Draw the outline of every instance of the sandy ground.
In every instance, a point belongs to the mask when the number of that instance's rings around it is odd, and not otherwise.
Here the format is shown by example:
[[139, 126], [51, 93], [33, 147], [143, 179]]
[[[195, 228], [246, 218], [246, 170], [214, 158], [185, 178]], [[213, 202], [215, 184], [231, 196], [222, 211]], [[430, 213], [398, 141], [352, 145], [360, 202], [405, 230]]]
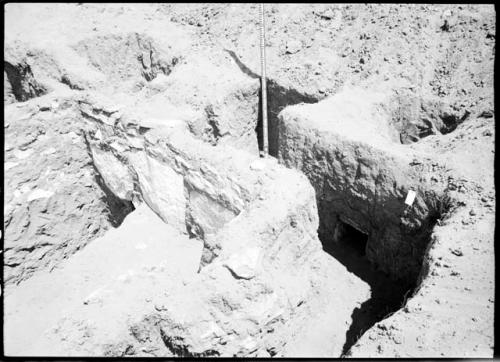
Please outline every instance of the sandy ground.
[[[136, 308], [148, 309], [148, 301], [152, 301], [147, 287], [151, 282], [151, 278], [161, 278], [165, 281], [177, 282], [187, 280], [197, 272], [201, 255], [202, 243], [182, 235], [166, 224], [144, 204], [130, 214], [119, 228], [111, 230], [102, 237], [93, 241], [83, 250], [51, 272], [42, 272], [27, 281], [6, 290], [5, 303], [4, 345], [6, 355], [37, 355], [37, 340], [46, 330], [54, 327], [59, 320], [72, 315], [72, 309], [86, 302], [90, 309], [99, 304], [99, 298], [104, 295], [113, 293], [116, 299], [113, 305], [113, 313], [116, 318], [102, 319], [102, 311], [97, 308], [89, 318], [101, 325], [101, 329], [105, 329], [103, 325], [112, 321], [125, 325], [124, 320]], [[152, 275], [149, 279], [148, 272]]]
[[[314, 102], [339, 93], [345, 88], [364, 87], [388, 94], [387, 109], [408, 131], [417, 132], [423, 119], [435, 117], [463, 122], [449, 133], [424, 137], [411, 144], [400, 144], [394, 127], [376, 125], [362, 104], [370, 96], [356, 90], [335, 106], [360, 116], [355, 128], [341, 122], [347, 115], [328, 116], [329, 105], [315, 127], [324, 132], [338, 125], [351, 141], [382, 144], [388, 153], [416, 154], [419, 162], [409, 165], [431, 184], [434, 178], [458, 194], [462, 209], [443, 224], [436, 227], [426, 261], [429, 270], [421, 290], [407, 305], [363, 334], [352, 351], [355, 356], [469, 356], [490, 356], [493, 343], [494, 229], [495, 197], [493, 173], [494, 147], [493, 64], [495, 56], [495, 10], [492, 5], [342, 4], [270, 4], [266, 6], [268, 77], [277, 84], [270, 86], [271, 120], [286, 106], [306, 101]], [[50, 91], [85, 92], [104, 94], [116, 103], [122, 103], [152, 117], [193, 117], [197, 114], [167, 106], [165, 99], [195, 104], [202, 98], [210, 99], [236, 81], [254, 82], [259, 69], [258, 4], [40, 4], [8, 4], [6, 8], [6, 43], [26, 54], [36, 80]], [[127, 318], [154, 310], [151, 300], [190, 280], [198, 269], [202, 246], [166, 225], [144, 205], [128, 216], [120, 227], [93, 241], [51, 272], [41, 271], [17, 286], [7, 286], [5, 293], [4, 337], [6, 354], [40, 354], [51, 341], [41, 337], [47, 331], [60, 330], [72, 344], [92, 333], [105, 341], [120, 337], [112, 334], [132, 324]], [[352, 265], [359, 262], [357, 275], [372, 286], [372, 293], [379, 294], [356, 312], [360, 326], [353, 325], [347, 337], [354, 343], [366, 326], [375, 323], [372, 315], [360, 316], [372, 303], [384, 304], [391, 291], [382, 286], [384, 277], [371, 279], [369, 266], [357, 257], [339, 252], [335, 256]], [[140, 77], [151, 76], [152, 68], [142, 69], [132, 39], [147, 45], [151, 37], [157, 46], [159, 57], [175, 70], [170, 74], [160, 74], [151, 83]], [[325, 319], [315, 331], [307, 329], [307, 344], [313, 346], [329, 322]], [[78, 326], [72, 316], [83, 304], [87, 326]], [[310, 116], [322, 104], [304, 108]], [[296, 355], [305, 353], [298, 346], [289, 352]], [[429, 105], [440, 104], [434, 114]], [[50, 349], [57, 355], [59, 346]]]

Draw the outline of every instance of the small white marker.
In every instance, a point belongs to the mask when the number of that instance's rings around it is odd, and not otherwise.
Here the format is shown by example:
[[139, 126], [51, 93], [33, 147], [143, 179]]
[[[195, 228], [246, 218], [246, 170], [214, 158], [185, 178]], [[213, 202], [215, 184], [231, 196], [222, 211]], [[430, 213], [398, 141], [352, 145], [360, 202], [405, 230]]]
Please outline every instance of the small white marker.
[[409, 190], [406, 198], [405, 203], [406, 204], [411, 207], [414, 201], [416, 196], [416, 192], [412, 190]]

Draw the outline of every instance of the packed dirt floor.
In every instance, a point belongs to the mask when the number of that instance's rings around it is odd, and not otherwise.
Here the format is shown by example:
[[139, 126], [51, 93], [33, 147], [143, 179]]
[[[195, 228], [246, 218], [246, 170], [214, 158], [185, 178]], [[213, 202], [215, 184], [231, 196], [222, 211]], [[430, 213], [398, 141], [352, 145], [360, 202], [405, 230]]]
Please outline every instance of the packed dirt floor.
[[494, 5], [340, 4], [265, 4], [269, 156], [261, 157], [263, 131], [260, 56], [259, 4], [9, 4], [5, 8], [4, 89], [4, 180], [3, 271], [4, 353], [8, 356], [279, 357], [493, 357], [494, 347], [495, 269], [494, 246], [496, 194], [494, 185], [495, 121], [493, 81], [496, 15]]

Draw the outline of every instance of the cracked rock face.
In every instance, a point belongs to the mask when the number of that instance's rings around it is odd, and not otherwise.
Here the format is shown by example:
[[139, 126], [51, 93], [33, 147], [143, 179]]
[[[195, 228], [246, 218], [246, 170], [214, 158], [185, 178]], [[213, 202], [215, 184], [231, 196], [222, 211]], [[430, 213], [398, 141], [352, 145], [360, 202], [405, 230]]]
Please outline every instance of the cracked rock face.
[[159, 50], [157, 45], [153, 39], [145, 34], [135, 33], [128, 34], [124, 34], [97, 36], [84, 39], [73, 45], [73, 49], [80, 55], [87, 58], [88, 62], [98, 70], [107, 75], [110, 80], [114, 82], [130, 78], [143, 78], [148, 82], [153, 80], [160, 74], [169, 75], [178, 60], [175, 56], [165, 54], [165, 50]]
[[203, 57], [198, 56], [188, 58], [184, 61], [179, 62], [170, 76], [158, 82], [152, 92], [151, 97], [140, 108], [152, 107], [166, 102], [191, 111], [192, 116], [188, 118], [188, 125], [191, 132], [198, 137], [213, 145], [220, 144], [228, 145], [254, 153], [258, 153], [255, 131], [258, 115], [259, 81], [243, 74], [229, 55], [217, 52]]
[[7, 46], [5, 50], [4, 71], [4, 104], [12, 103], [16, 101], [24, 101], [42, 95], [47, 92], [47, 89], [36, 80], [33, 75], [32, 69], [25, 56], [18, 50], [16, 46]]
[[[30, 44], [12, 42], [7, 48], [7, 60], [16, 65], [15, 80], [11, 74], [6, 77], [6, 102], [23, 100], [28, 103], [12, 105], [6, 108], [6, 156], [7, 190], [13, 199], [6, 202], [6, 232], [13, 236], [6, 244], [6, 280], [19, 282], [43, 266], [52, 267], [107, 229], [109, 225], [118, 226], [125, 215], [133, 209], [132, 176], [139, 179], [138, 188], [150, 197], [148, 204], [166, 220], [178, 219], [178, 229], [186, 233], [184, 209], [185, 199], [192, 199], [195, 206], [189, 213], [197, 214], [198, 224], [193, 224], [193, 232], [203, 233], [218, 216], [203, 215], [205, 200], [193, 190], [184, 192], [182, 181], [168, 166], [156, 167], [155, 160], [142, 155], [131, 160], [136, 170], [132, 175], [121, 162], [116, 162], [113, 153], [120, 155], [124, 150], [120, 142], [111, 142], [103, 149], [88, 146], [85, 136], [85, 119], [99, 120], [112, 127], [120, 116], [120, 110], [134, 110], [128, 120], [133, 123], [137, 115], [141, 113], [141, 125], [132, 132], [142, 132], [156, 124], [165, 122], [187, 128], [197, 137], [213, 144], [227, 144], [257, 153], [255, 133], [258, 82], [236, 72], [230, 66], [238, 68], [226, 59], [224, 66], [215, 66], [207, 60], [202, 60], [203, 64], [181, 63], [179, 72], [172, 74], [167, 83], [155, 76], [149, 77], [140, 108], [125, 97], [117, 101], [111, 94], [91, 95], [82, 88], [92, 90], [101, 85], [106, 76], [114, 84], [141, 78], [146, 68], [151, 72], [160, 69], [163, 76], [170, 74], [177, 61], [173, 51], [169, 52], [171, 68], [159, 67], [169, 57], [165, 55], [164, 44], [159, 45], [145, 35], [136, 33], [99, 38], [105, 42], [98, 42], [93, 38], [85, 38], [67, 48], [67, 54], [30, 48]], [[30, 209], [34, 216], [45, 212], [49, 219], [58, 214], [70, 217], [64, 227], [30, 224]], [[121, 58], [101, 57], [99, 51], [108, 44], [124, 50]], [[75, 197], [78, 187], [65, 191], [64, 187], [70, 188], [71, 183], [81, 184], [82, 195], [95, 184], [97, 193]], [[69, 69], [76, 66], [80, 61], [95, 69], [75, 75]], [[129, 135], [124, 139], [132, 148], [143, 149], [142, 140]], [[155, 194], [164, 177], [172, 181], [167, 194]], [[143, 53], [153, 57], [150, 64], [144, 69], [135, 57]], [[112, 132], [109, 128], [95, 131], [95, 139], [104, 139]], [[199, 86], [200, 69], [207, 73], [203, 86]], [[41, 88], [55, 93], [29, 101], [42, 94]], [[108, 103], [104, 106], [94, 105], [94, 97]], [[60, 198], [69, 200], [51, 205], [45, 203]], [[164, 210], [166, 204], [176, 204], [178, 209]], [[26, 166], [34, 161], [37, 166], [32, 170], [26, 171]], [[56, 180], [50, 187], [42, 188], [46, 176], [49, 183]], [[189, 82], [182, 77], [187, 72], [193, 76]], [[192, 87], [198, 87], [199, 92], [192, 97]], [[184, 102], [176, 107], [170, 105], [180, 99]], [[233, 217], [235, 209], [221, 219]], [[212, 98], [213, 91], [218, 91], [219, 98]], [[116, 59], [120, 64], [110, 64], [111, 58]], [[53, 120], [55, 126], [50, 129], [47, 123]], [[49, 174], [58, 172], [57, 180]], [[207, 71], [206, 65], [211, 66], [215, 71]], [[33, 73], [29, 68], [26, 64], [33, 64]], [[59, 158], [61, 165], [53, 164]]]
[[4, 279], [6, 283], [17, 283], [29, 277], [38, 270], [55, 267], [60, 261], [68, 257], [113, 226], [119, 225], [126, 214], [132, 210], [131, 206], [117, 198], [103, 187], [83, 139], [82, 124], [76, 120], [71, 104], [62, 99], [44, 97], [35, 102], [20, 104], [12, 104], [6, 107], [6, 151], [5, 158], [6, 196], [4, 209], [5, 217], [5, 252]]
[[[368, 298], [369, 287], [322, 251], [321, 244], [317, 236], [318, 218], [313, 189], [303, 175], [280, 166], [272, 159], [261, 161], [265, 165], [257, 170], [250, 168], [257, 158], [248, 153], [220, 146], [212, 147], [192, 137], [186, 129], [158, 125], [140, 134], [135, 131], [141, 124], [128, 123], [126, 114], [115, 121], [122, 125], [109, 126], [106, 122], [86, 119], [86, 138], [98, 169], [108, 170], [101, 174], [104, 183], [116, 197], [128, 195], [135, 205], [146, 204], [169, 226], [203, 241], [199, 274], [185, 283], [170, 287], [168, 298], [156, 296], [155, 303], [162, 306], [153, 311], [130, 311], [144, 329], [151, 328], [151, 318], [158, 327], [155, 338], [160, 338], [173, 356], [260, 356], [287, 355], [304, 336], [296, 336], [298, 329], [311, 330], [318, 320], [310, 317], [311, 310], [322, 311], [334, 323], [323, 327], [324, 348], [315, 351], [319, 356], [341, 353], [352, 309]], [[61, 321], [53, 332], [49, 332], [37, 342], [37, 350], [42, 351], [48, 345], [57, 344], [63, 353], [72, 355], [95, 348], [95, 353], [136, 354], [145, 344], [140, 338], [118, 334], [104, 344], [92, 336], [93, 325], [75, 316]], [[74, 327], [86, 331], [82, 346], [75, 348], [70, 341], [60, 339]], [[343, 285], [357, 291], [345, 296], [327, 281], [333, 275]], [[99, 292], [100, 304], [107, 305], [113, 294]], [[167, 202], [166, 195], [180, 195], [180, 202]], [[301, 344], [302, 351], [311, 351], [310, 339]], [[83, 301], [83, 306], [92, 304], [97, 292]], [[142, 150], [130, 146], [137, 143], [143, 144]], [[118, 175], [124, 182], [113, 184]], [[97, 130], [102, 134], [96, 140]], [[130, 137], [137, 139], [128, 143]]]

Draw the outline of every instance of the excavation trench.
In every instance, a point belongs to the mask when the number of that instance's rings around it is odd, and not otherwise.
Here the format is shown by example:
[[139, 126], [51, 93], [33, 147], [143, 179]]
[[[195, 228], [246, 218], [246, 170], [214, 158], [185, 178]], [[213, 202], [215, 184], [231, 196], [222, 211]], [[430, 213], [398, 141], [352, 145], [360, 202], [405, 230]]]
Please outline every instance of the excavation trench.
[[[267, 88], [267, 104], [269, 154], [276, 158], [278, 154], [278, 142], [279, 138], [278, 121], [278, 115], [285, 107], [301, 103], [317, 103], [319, 99], [311, 95], [300, 92], [292, 88], [283, 86], [274, 80], [266, 78]], [[262, 107], [262, 87], [260, 87], [259, 92], [258, 117], [255, 130], [258, 144], [259, 151], [263, 151], [263, 130]], [[225, 49], [243, 73], [254, 79], [259, 79], [262, 85], [261, 75], [255, 73], [243, 63], [233, 51]]]
[[[342, 349], [342, 356], [349, 356], [349, 350], [366, 331], [402, 308], [418, 287], [425, 252], [436, 221], [447, 211], [440, 207], [434, 207], [440, 202], [436, 194], [423, 195], [423, 203], [418, 212], [408, 216], [400, 196], [393, 194], [385, 194], [386, 199], [377, 199], [377, 190], [374, 197], [368, 192], [363, 192], [364, 187], [355, 186], [345, 189], [346, 175], [351, 172], [350, 167], [357, 168], [354, 182], [360, 182], [358, 173], [363, 165], [345, 163], [345, 152], [350, 153], [350, 145], [344, 151], [341, 144], [333, 147], [323, 144], [322, 138], [314, 139], [308, 138], [306, 129], [291, 128], [291, 134], [284, 134], [288, 131], [277, 115], [287, 106], [302, 103], [317, 103], [318, 99], [281, 86], [273, 81], [268, 81], [268, 107], [269, 153], [288, 167], [296, 168], [304, 173], [315, 188], [320, 222], [318, 234], [323, 246], [323, 250], [345, 266], [347, 270], [368, 284], [371, 290], [371, 297], [360, 306], [352, 311], [352, 322], [345, 336], [345, 343]], [[256, 131], [259, 142], [259, 149], [262, 150], [262, 122], [261, 111], [262, 103], [260, 99], [259, 106], [259, 119]], [[384, 162], [380, 169], [384, 168], [384, 178], [392, 179], [392, 173], [398, 169], [392, 164]], [[344, 167], [339, 170], [331, 167], [338, 162]], [[299, 147], [312, 149], [297, 151]], [[354, 157], [360, 157], [357, 149]], [[340, 153], [334, 147], [340, 147]], [[315, 154], [316, 158], [311, 158], [311, 154]], [[322, 165], [324, 169], [318, 170]]]
[[[382, 220], [356, 220], [363, 228], [350, 221], [353, 212], [342, 204], [345, 200], [357, 202], [353, 209], [361, 206], [360, 202], [365, 203], [364, 207], [371, 208], [369, 197], [355, 200], [350, 194], [342, 201], [338, 202], [333, 191], [329, 201], [322, 202], [326, 195], [319, 192], [324, 186], [318, 186], [318, 181], [301, 168], [316, 190], [320, 228], [318, 234], [323, 246], [323, 250], [345, 266], [347, 270], [368, 284], [371, 290], [371, 297], [360, 306], [352, 311], [352, 322], [346, 333], [345, 340], [342, 350], [342, 355], [347, 355], [349, 350], [364, 333], [375, 324], [404, 306], [406, 299], [410, 297], [417, 284], [417, 273], [413, 279], [398, 280], [382, 269], [374, 261], [369, 249], [378, 247], [377, 236], [373, 234], [373, 230], [365, 226], [381, 224]], [[271, 156], [279, 158], [280, 144], [282, 138], [278, 115], [287, 106], [303, 103], [315, 103], [319, 100], [314, 97], [283, 86], [272, 80], [268, 81], [269, 152]], [[187, 214], [189, 236], [204, 239], [205, 229], [218, 228], [232, 218], [234, 214], [225, 215], [222, 208], [216, 207], [212, 200], [199, 195], [194, 190], [189, 190], [188, 199], [197, 208], [194, 213], [206, 224], [199, 225], [193, 221], [193, 215]], [[99, 172], [96, 167], [96, 180], [104, 192], [109, 214], [109, 220], [114, 227], [120, 226], [126, 215], [134, 210], [134, 205], [128, 200], [124, 200], [114, 195]], [[431, 217], [434, 219], [423, 223], [422, 230], [417, 232], [422, 242], [414, 256], [418, 260], [417, 264], [421, 265], [421, 260], [437, 217]], [[259, 98], [258, 121], [255, 129], [259, 147], [262, 151], [262, 94]], [[167, 337], [164, 344], [177, 355], [187, 355], [187, 351], [178, 349]], [[245, 73], [254, 78], [259, 77], [242, 64], [233, 53], [228, 51]], [[325, 178], [332, 174], [332, 170], [324, 169]], [[26, 94], [18, 92], [19, 86], [16, 90], [16, 97], [21, 98]], [[32, 89], [31, 93], [40, 92]]]
[[402, 307], [406, 299], [412, 292], [415, 286], [396, 281], [387, 274], [377, 269], [366, 257], [366, 251], [368, 236], [347, 223], [338, 221], [334, 235], [320, 237], [325, 251], [344, 265], [348, 271], [354, 274], [368, 284], [371, 290], [371, 298], [364, 302], [360, 307], [355, 309], [352, 314], [352, 323], [346, 334], [346, 340], [341, 354], [346, 355], [350, 348], [361, 336], [366, 331], [376, 323], [382, 320]]
[[[274, 157], [278, 156], [279, 141], [278, 114], [286, 107], [292, 105], [303, 103], [316, 103], [319, 99], [310, 95], [298, 92], [297, 90], [285, 87], [272, 80], [268, 79], [267, 84], [268, 101], [267, 99], [268, 130], [269, 154]], [[259, 151], [263, 151], [263, 138], [262, 103], [262, 89], [260, 89], [259, 96], [258, 119], [256, 129]]]

